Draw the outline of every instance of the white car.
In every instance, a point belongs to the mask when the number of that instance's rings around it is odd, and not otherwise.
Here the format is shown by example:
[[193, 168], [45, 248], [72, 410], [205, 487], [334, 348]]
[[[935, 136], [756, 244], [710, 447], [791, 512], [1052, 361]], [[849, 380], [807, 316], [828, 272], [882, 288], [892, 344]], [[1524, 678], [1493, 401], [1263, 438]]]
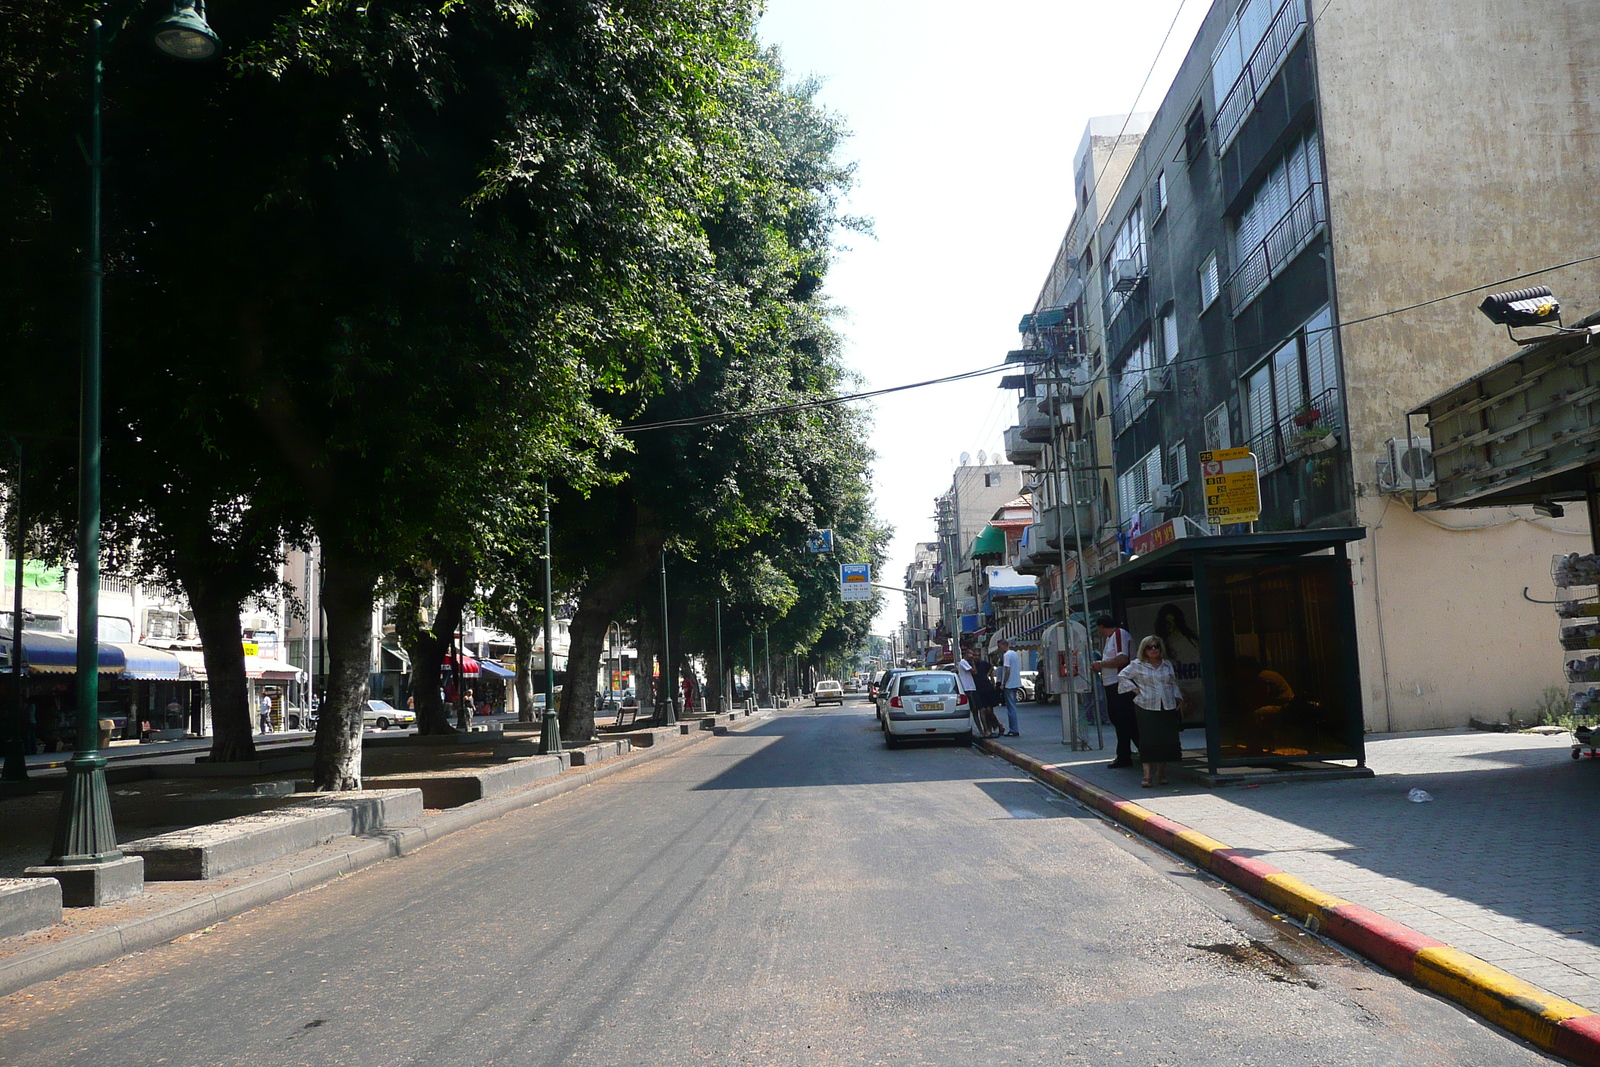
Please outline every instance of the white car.
[[915, 738], [952, 738], [963, 744], [971, 741], [971, 707], [966, 695], [959, 692], [956, 675], [948, 671], [932, 670], [915, 670], [899, 674], [889, 684], [888, 699], [881, 718], [886, 747], [895, 747], [903, 740]]
[[416, 717], [413, 711], [395, 708], [383, 700], [372, 699], [367, 701], [367, 708], [364, 714], [364, 726], [386, 731], [392, 725], [401, 727], [414, 726], [416, 722]]
[[825, 703], [834, 703], [842, 706], [844, 702], [844, 692], [839, 680], [824, 680], [817, 683], [813, 693], [814, 706], [820, 706]]

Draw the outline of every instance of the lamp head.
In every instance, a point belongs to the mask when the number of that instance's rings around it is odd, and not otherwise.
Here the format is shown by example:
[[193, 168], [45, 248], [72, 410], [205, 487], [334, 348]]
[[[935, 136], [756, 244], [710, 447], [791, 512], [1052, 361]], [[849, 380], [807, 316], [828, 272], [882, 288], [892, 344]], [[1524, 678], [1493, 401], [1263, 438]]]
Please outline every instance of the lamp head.
[[172, 12], [155, 24], [153, 35], [156, 46], [168, 55], [181, 60], [200, 61], [213, 57], [220, 48], [220, 40], [206, 22], [203, 3], [196, 0], [173, 0]]
[[1480, 311], [1494, 323], [1509, 326], [1531, 326], [1560, 320], [1560, 304], [1547, 286], [1534, 287], [1488, 295], [1480, 305]]

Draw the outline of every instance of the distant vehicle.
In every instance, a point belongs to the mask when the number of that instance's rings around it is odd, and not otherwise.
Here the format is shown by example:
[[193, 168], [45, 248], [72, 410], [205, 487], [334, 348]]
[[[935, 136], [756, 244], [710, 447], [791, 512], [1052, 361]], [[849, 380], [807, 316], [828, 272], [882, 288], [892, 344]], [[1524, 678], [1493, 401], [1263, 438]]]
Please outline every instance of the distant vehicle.
[[844, 702], [844, 691], [840, 683], [836, 680], [824, 680], [817, 683], [813, 693], [814, 706], [820, 706], [825, 703], [833, 703], [842, 706]]
[[1038, 671], [1022, 671], [1020, 675], [1021, 701], [1026, 702], [1032, 702], [1038, 699]]
[[890, 696], [889, 688], [893, 680], [900, 675], [908, 672], [910, 668], [891, 668], [883, 671], [873, 683], [870, 694], [880, 721], [884, 718]]
[[372, 699], [367, 701], [367, 708], [364, 714], [364, 726], [369, 726], [379, 730], [387, 730], [391, 725], [403, 727], [416, 725], [416, 717], [414, 711], [396, 708], [382, 700]]
[[909, 739], [952, 738], [962, 745], [971, 741], [971, 707], [966, 695], [960, 692], [955, 673], [938, 670], [913, 670], [901, 673], [889, 683], [886, 707], [880, 718], [886, 746], [892, 748]]

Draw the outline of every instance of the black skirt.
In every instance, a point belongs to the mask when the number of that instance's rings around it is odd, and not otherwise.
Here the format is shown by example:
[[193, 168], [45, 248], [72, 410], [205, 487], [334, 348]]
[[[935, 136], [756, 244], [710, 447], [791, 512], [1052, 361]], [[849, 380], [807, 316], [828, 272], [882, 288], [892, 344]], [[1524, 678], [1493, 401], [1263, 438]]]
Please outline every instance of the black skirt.
[[1138, 728], [1138, 747], [1142, 762], [1175, 762], [1181, 760], [1182, 754], [1180, 739], [1181, 714], [1177, 709], [1152, 711], [1136, 707], [1135, 711]]

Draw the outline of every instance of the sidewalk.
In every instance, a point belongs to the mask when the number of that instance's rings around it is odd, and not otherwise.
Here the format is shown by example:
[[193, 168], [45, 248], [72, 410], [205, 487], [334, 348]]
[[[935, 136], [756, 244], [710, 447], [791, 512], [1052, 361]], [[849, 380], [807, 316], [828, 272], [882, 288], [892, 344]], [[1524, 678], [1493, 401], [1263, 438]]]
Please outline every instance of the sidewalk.
[[[1060, 709], [1047, 705], [1022, 705], [1020, 738], [1002, 738], [999, 742], [1222, 843], [1239, 855], [1259, 860], [1411, 929], [1497, 966], [1512, 975], [1593, 1011], [1600, 1011], [1600, 861], [1588, 822], [1600, 797], [1600, 761], [1570, 759], [1570, 737], [1452, 731], [1421, 735], [1369, 735], [1366, 752], [1373, 779], [1277, 784], [1212, 789], [1186, 783], [1143, 790], [1137, 770], [1108, 770], [1115, 735], [1105, 728], [1106, 750], [1074, 753], [1061, 743]], [[1420, 804], [1407, 800], [1411, 788], [1425, 789], [1434, 799]]]

